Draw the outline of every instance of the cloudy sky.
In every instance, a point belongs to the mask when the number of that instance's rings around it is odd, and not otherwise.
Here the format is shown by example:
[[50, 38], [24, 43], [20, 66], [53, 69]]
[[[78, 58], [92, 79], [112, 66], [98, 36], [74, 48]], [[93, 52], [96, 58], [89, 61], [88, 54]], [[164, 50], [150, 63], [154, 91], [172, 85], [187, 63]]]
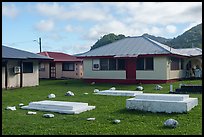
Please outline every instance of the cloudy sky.
[[37, 41], [40, 36], [42, 39], [42, 51], [52, 51], [63, 52], [69, 54], [75, 54], [88, 51], [93, 44], [104, 35], [109, 33], [122, 34], [129, 36], [139, 36], [146, 33], [167, 38], [172, 38], [176, 37], [193, 26], [202, 23], [202, 2], [157, 2], [154, 3], [150, 2], [54, 2], [2, 2], [2, 44], [11, 47], [36, 53], [39, 52], [39, 45]]

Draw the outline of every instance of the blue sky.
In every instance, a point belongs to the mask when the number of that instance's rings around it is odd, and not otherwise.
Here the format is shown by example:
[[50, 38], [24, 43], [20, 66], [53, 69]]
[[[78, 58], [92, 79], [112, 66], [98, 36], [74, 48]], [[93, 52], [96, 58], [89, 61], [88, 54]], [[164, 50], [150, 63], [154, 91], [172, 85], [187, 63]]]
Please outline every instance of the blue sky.
[[50, 51], [63, 52], [69, 54], [75, 54], [88, 51], [93, 44], [101, 37], [106, 34], [112, 33], [119, 34], [123, 34], [127, 36], [139, 36], [146, 33], [167, 38], [172, 38], [176, 37], [192, 27], [198, 24], [202, 23], [202, 2], [184, 2], [180, 3], [176, 2], [53, 2], [2, 2], [2, 44], [11, 47], [36, 53], [39, 52], [39, 45], [36, 41], [40, 36], [42, 39], [42, 51]]

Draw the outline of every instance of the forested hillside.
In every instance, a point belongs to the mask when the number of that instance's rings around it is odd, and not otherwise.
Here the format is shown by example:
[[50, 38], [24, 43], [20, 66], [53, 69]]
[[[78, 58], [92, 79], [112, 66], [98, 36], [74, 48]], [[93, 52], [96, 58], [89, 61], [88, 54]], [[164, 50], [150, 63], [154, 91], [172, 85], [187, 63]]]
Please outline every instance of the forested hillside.
[[[202, 48], [202, 23], [195, 26], [193, 27], [182, 34], [172, 39], [168, 39], [163, 37], [158, 37], [151, 35], [147, 34], [143, 34], [143, 36], [148, 37], [154, 40], [172, 47], [175, 48], [186, 48], [195, 47]], [[105, 35], [94, 44], [91, 48], [91, 50], [113, 42], [121, 39], [126, 38], [126, 36], [121, 34], [119, 35], [115, 35], [114, 33], [110, 33], [110, 34]]]

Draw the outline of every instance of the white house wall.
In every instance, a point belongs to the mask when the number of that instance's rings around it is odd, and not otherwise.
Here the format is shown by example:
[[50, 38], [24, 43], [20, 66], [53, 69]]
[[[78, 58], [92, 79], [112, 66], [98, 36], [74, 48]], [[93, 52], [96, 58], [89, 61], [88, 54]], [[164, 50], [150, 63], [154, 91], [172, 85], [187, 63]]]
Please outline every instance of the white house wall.
[[[159, 57], [154, 57], [154, 69], [153, 71], [149, 70], [137, 70], [136, 73], [136, 80], [164, 80], [177, 79], [184, 78], [185, 76], [185, 69], [181, 70], [170, 70], [171, 66], [169, 63], [169, 57], [161, 56]], [[83, 63], [84, 73], [83, 78], [88, 79], [126, 79], [126, 71], [117, 71], [119, 70], [113, 71], [106, 71], [96, 70], [92, 70], [92, 59], [84, 59]]]
[[5, 67], [2, 67], [2, 88], [5, 88]]
[[11, 60], [10, 61], [9, 60], [7, 64], [8, 70], [8, 88], [16, 87], [20, 87], [20, 73], [18, 74], [14, 74], [13, 71], [13, 67], [16, 66], [20, 66], [19, 61]]
[[83, 74], [83, 72], [82, 63], [78, 62], [74, 63], [75, 67], [75, 70], [73, 71], [62, 71], [62, 63], [60, 62], [58, 63], [56, 63], [56, 78], [64, 78], [62, 77], [71, 78], [76, 78], [74, 79], [82, 78]]
[[[8, 88], [11, 88], [20, 87], [20, 73], [18, 74], [14, 74], [13, 71], [13, 67], [16, 66], [20, 66], [19, 61], [14, 60], [10, 60], [7, 65], [8, 69]], [[39, 85], [39, 80], [38, 65], [38, 61], [32, 61], [33, 63], [33, 73], [23, 73], [23, 85], [22, 85], [23, 87], [30, 86], [34, 86]], [[3, 80], [2, 83], [2, 88], [5, 88], [5, 73], [5, 69], [3, 70], [2, 68], [2, 80]]]
[[33, 73], [23, 73], [23, 87], [30, 86], [35, 86], [39, 85], [39, 68], [38, 61], [33, 61]]
[[[167, 79], [178, 79], [186, 77], [185, 76], [185, 69], [181, 70], [180, 69], [178, 70], [171, 70], [171, 64], [169, 64], [170, 60], [170, 58], [167, 58], [167, 64], [168, 62], [167, 69]], [[180, 63], [179, 61], [179, 67], [180, 65], [181, 61]]]
[[39, 77], [42, 78], [49, 78], [49, 62], [41, 62], [44, 64], [45, 70], [43, 71], [39, 71]]
[[154, 70], [150, 71], [151, 70], [137, 70], [136, 73], [136, 79], [140, 80], [144, 79], [145, 80], [166, 80], [167, 78], [167, 74], [166, 76], [167, 70], [167, 58], [162, 56], [163, 57], [153, 57], [154, 63]]
[[83, 67], [84, 73], [83, 78], [88, 79], [88, 78], [93, 79], [126, 79], [126, 72], [125, 70], [121, 71], [117, 70], [116, 71], [112, 71], [108, 70], [110, 71], [93, 70], [92, 69], [92, 59], [84, 59], [83, 62]]

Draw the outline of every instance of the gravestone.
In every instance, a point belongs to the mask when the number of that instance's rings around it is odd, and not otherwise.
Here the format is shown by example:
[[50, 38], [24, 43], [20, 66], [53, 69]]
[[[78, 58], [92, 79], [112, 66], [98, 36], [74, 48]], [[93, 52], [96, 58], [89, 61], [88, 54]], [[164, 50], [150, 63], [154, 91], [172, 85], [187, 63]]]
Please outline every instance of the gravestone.
[[83, 112], [86, 111], [90, 110], [95, 109], [95, 106], [88, 106], [88, 103], [76, 102], [57, 101], [53, 101], [45, 100], [44, 101], [32, 102], [30, 102], [28, 106], [24, 106], [20, 108], [25, 109], [31, 109], [35, 110], [48, 111], [61, 113], [70, 114], [78, 114]]
[[120, 96], [134, 96], [138, 94], [142, 94], [144, 92], [142, 91], [133, 91], [119, 90], [105, 90], [101, 91], [94, 94], [105, 95]]
[[168, 94], [153, 94], [146, 93], [142, 94], [139, 94], [132, 98], [126, 100], [126, 108], [128, 109], [132, 109], [144, 111], [157, 112], [173, 113], [174, 112], [179, 113], [183, 113], [189, 111], [194, 107], [198, 105], [198, 99], [196, 98], [189, 98], [189, 95]]

